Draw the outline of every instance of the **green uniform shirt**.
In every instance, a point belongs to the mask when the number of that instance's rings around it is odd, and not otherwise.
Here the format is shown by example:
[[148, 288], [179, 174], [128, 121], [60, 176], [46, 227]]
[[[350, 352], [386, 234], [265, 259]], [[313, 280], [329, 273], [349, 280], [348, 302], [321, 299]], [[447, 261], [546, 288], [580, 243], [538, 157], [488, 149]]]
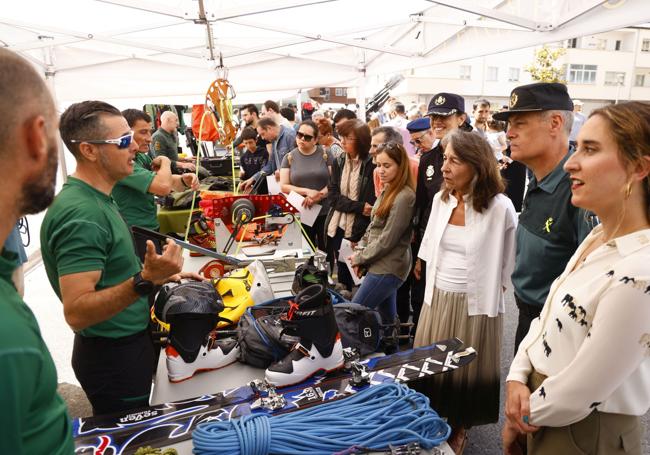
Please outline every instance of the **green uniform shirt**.
[[574, 252], [594, 226], [590, 224], [586, 211], [571, 205], [571, 182], [563, 167], [570, 154], [568, 153], [553, 171], [539, 182], [533, 177], [529, 184], [516, 232], [516, 251], [515, 266], [512, 277], [515, 292], [523, 302], [539, 307], [543, 306], [552, 283], [563, 271]]
[[[94, 271], [101, 271], [101, 276], [96, 286], [96, 290], [112, 287], [125, 281], [141, 270], [141, 264], [136, 255], [131, 235], [112, 198], [75, 177], [69, 177], [47, 212], [41, 227], [41, 247], [43, 260], [50, 283], [57, 295], [61, 298], [59, 283], [60, 276], [76, 273]], [[80, 331], [82, 336], [98, 336], [114, 338], [128, 336], [146, 329], [149, 318], [149, 310], [147, 298], [141, 297], [125, 309], [109, 319]]]
[[152, 136], [152, 147], [156, 156], [166, 156], [173, 162], [178, 161], [178, 147], [176, 138], [173, 134], [168, 132], [161, 127]]
[[137, 153], [134, 163], [134, 169], [132, 174], [117, 182], [112, 192], [112, 196], [119, 208], [121, 214], [129, 226], [138, 226], [157, 231], [160, 227], [157, 218], [157, 211], [153, 194], [148, 192], [151, 184], [156, 175], [151, 169], [152, 159], [145, 153]]
[[72, 428], [65, 403], [57, 392], [57, 374], [53, 361], [42, 337], [35, 317], [19, 296], [11, 280], [11, 275], [16, 265], [16, 255], [5, 250], [0, 257], [0, 349], [0, 405], [3, 409], [0, 413], [0, 453], [18, 455], [46, 454], [51, 455], [71, 455], [74, 451]]

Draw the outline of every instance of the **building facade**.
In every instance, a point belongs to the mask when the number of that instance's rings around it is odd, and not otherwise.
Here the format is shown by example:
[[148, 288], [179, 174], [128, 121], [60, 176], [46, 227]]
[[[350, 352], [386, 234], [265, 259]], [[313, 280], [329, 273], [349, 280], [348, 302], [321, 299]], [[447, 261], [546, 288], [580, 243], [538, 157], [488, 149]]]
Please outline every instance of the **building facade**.
[[[585, 112], [610, 103], [629, 100], [650, 100], [650, 27], [633, 27], [594, 35], [574, 38], [560, 43], [551, 43], [549, 47], [566, 47], [566, 53], [558, 59], [557, 64], [563, 68], [569, 91], [572, 97], [583, 101]], [[391, 93], [406, 104], [428, 102], [433, 94], [443, 91], [462, 94], [466, 98], [468, 111], [474, 99], [487, 98], [496, 107], [507, 104], [510, 92], [516, 86], [534, 82], [524, 68], [534, 61], [535, 48], [526, 48], [504, 53], [412, 70], [405, 75], [405, 80]]]

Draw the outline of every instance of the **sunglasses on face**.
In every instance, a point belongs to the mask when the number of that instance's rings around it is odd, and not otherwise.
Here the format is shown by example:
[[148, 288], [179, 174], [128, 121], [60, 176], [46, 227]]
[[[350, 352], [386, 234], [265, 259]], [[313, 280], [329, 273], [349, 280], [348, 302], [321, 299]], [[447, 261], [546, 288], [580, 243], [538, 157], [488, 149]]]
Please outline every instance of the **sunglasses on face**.
[[93, 144], [112, 144], [116, 145], [118, 149], [123, 149], [128, 148], [133, 140], [133, 130], [126, 135], [114, 139], [96, 140], [71, 140], [70, 143], [84, 143], [82, 142]]
[[299, 132], [297, 132], [296, 135], [297, 138], [310, 142], [311, 141], [315, 138], [314, 137], [313, 135], [306, 134]]

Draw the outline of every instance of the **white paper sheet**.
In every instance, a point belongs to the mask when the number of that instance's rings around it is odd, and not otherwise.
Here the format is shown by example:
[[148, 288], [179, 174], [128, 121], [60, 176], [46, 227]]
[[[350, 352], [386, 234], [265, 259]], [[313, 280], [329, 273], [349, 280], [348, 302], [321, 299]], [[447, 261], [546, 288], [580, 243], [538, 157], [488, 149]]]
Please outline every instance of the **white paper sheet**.
[[314, 223], [321, 210], [321, 205], [317, 204], [312, 205], [312, 207], [308, 208], [303, 206], [302, 203], [305, 198], [301, 195], [294, 191], [292, 191], [287, 197], [288, 202], [292, 204], [300, 213], [300, 220], [302, 224], [312, 227]]
[[356, 274], [354, 270], [351, 262], [349, 258], [355, 253], [353, 249], [350, 241], [346, 239], [343, 239], [339, 251], [339, 261], [344, 262], [347, 266], [354, 283], [356, 287], [362, 283], [363, 277], [359, 278]]
[[276, 180], [274, 175], [269, 175], [271, 176], [266, 176], [268, 192], [268, 194], [273, 195], [281, 194], [280, 193], [281, 191], [280, 182]]

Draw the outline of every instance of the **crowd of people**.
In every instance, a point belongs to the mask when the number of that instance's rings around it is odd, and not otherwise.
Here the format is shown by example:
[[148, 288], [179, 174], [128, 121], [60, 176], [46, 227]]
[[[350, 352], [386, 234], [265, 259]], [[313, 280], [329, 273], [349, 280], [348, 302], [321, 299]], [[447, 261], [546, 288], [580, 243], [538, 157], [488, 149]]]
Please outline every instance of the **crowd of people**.
[[[386, 322], [412, 320], [414, 347], [457, 336], [477, 350], [478, 358], [472, 364], [419, 386], [453, 428], [449, 442], [456, 454], [462, 453], [471, 427], [498, 421], [502, 338], [516, 335], [517, 352], [507, 375], [503, 448], [505, 454], [641, 454], [641, 417], [650, 406], [650, 102], [628, 102], [595, 109], [588, 118], [579, 117], [564, 84], [536, 83], [514, 88], [507, 110], [492, 111], [486, 99], [474, 103], [471, 121], [461, 95], [445, 92], [436, 93], [427, 105], [408, 110], [396, 102], [386, 118], [379, 115], [365, 123], [349, 110], [298, 120], [272, 101], [242, 107], [242, 130], [235, 143], [241, 149], [240, 190], [264, 192], [266, 176], [275, 178], [283, 191], [298, 191], [307, 206], [322, 205], [315, 223], [306, 232], [315, 246], [327, 253], [338, 288], [355, 302], [377, 309]], [[61, 300], [64, 317], [75, 335], [71, 364], [96, 414], [114, 412], [148, 404], [155, 358], [148, 326], [150, 298], [156, 285], [196, 275], [184, 272], [181, 249], [170, 240], [161, 253], [148, 240], [139, 259], [127, 226], [137, 225], [158, 229], [152, 196], [198, 186], [196, 173], [177, 174], [192, 165], [167, 150], [176, 120], [173, 113], [163, 116], [161, 128], [151, 136], [151, 117], [135, 108], [121, 112], [103, 101], [76, 102], [58, 116], [46, 85], [29, 63], [7, 49], [0, 49], [0, 111], [7, 114], [0, 132], [0, 153], [12, 175], [2, 188], [0, 242], [7, 241], [19, 217], [48, 209], [41, 230], [42, 256], [50, 284]], [[71, 426], [65, 404], [56, 391], [56, 369], [32, 313], [23, 301], [14, 280], [19, 258], [6, 247], [0, 259], [1, 304], [0, 339], [0, 452], [16, 454], [73, 454]], [[55, 199], [58, 134], [78, 164]], [[519, 313], [517, 334], [503, 334], [504, 300], [513, 291]], [[348, 258], [338, 254], [344, 241], [354, 250]], [[524, 194], [525, 172], [531, 173]]]

